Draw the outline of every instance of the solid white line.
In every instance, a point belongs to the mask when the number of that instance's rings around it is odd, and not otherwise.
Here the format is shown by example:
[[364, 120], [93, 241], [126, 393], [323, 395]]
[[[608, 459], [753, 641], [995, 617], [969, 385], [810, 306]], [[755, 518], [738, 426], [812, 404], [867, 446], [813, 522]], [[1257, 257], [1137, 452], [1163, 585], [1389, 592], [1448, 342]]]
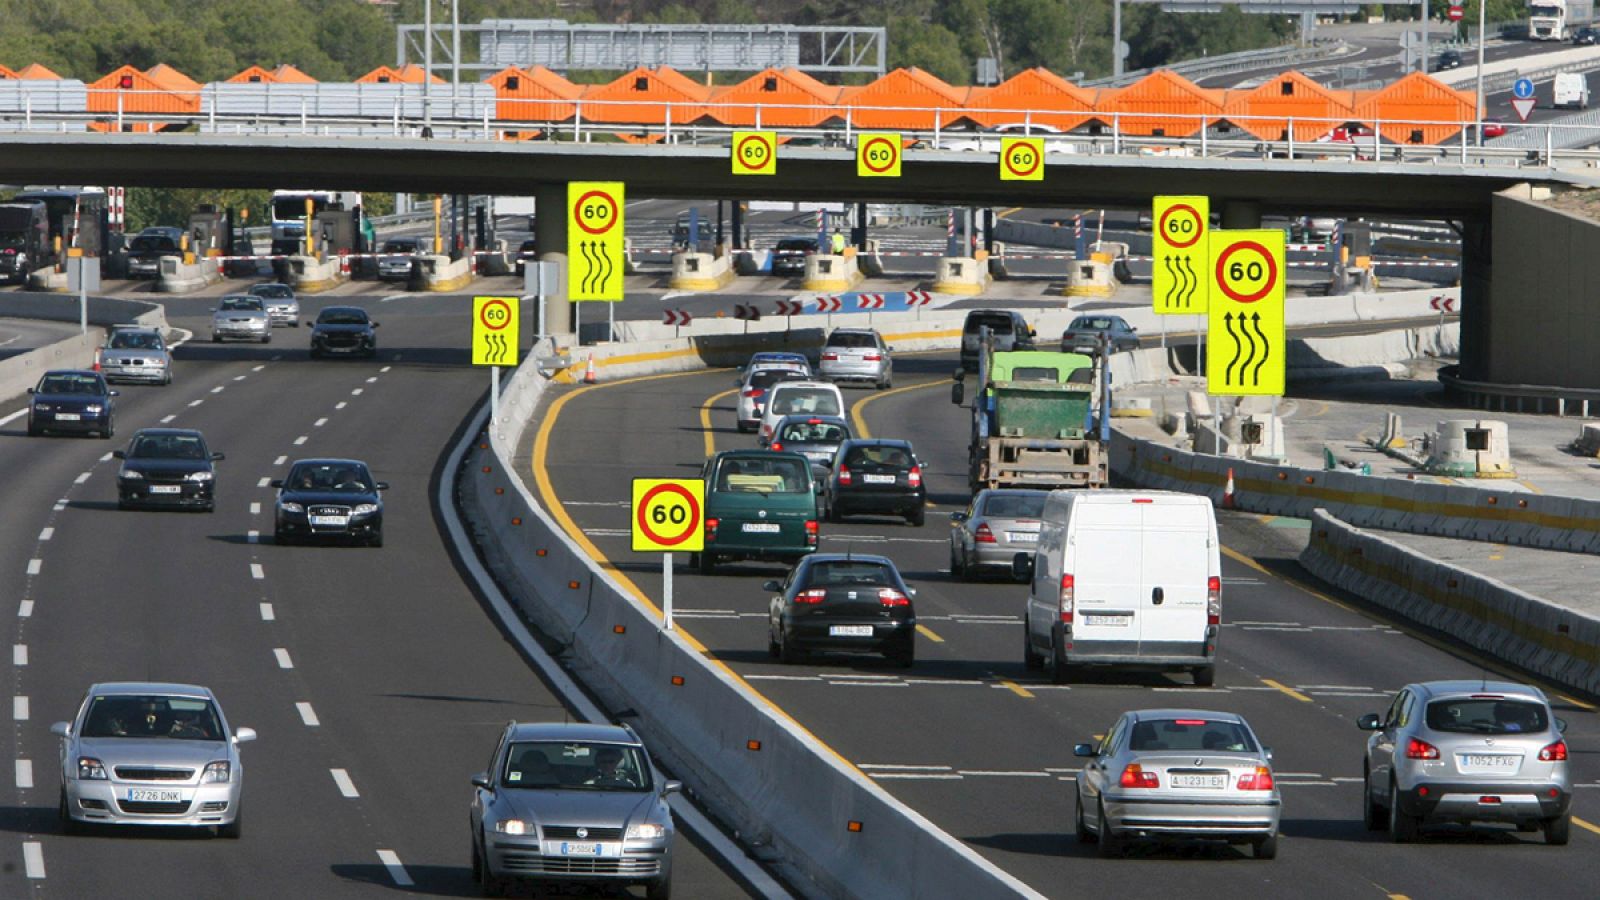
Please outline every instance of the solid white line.
[[259, 543], [260, 532], [257, 530], [248, 530], [246, 535], [248, 544], [255, 544]]
[[212, 394], [217, 394], [222, 392], [225, 390], [225, 386], [219, 385], [210, 390]]
[[276, 466], [280, 466], [284, 464], [287, 460], [287, 455], [281, 455], [275, 459], [274, 464]]
[[23, 850], [25, 862], [25, 871], [28, 878], [38, 880], [46, 877], [42, 846], [40, 842], [29, 841], [23, 843]]
[[29, 717], [29, 698], [24, 695], [14, 696], [13, 713], [13, 719], [19, 721], [26, 721]]
[[24, 599], [19, 603], [18, 617], [25, 618], [31, 617], [34, 606], [34, 601], [30, 599]]
[[347, 401], [339, 401], [334, 408], [337, 410], [345, 409], [347, 405]]
[[320, 722], [311, 705], [309, 702], [297, 702], [295, 705], [305, 725], [311, 727], [319, 726]]
[[912, 765], [890, 764], [863, 764], [858, 764], [858, 768], [865, 770], [925, 771], [952, 771], [954, 767], [941, 765]]
[[261, 510], [261, 504], [258, 502], [251, 502], [249, 510], [251, 515], [259, 515]]
[[275, 612], [271, 603], [263, 602], [259, 604], [261, 619], [264, 621], [275, 621]]
[[305, 444], [308, 439], [308, 437], [304, 435], [297, 437], [293, 442], [294, 445], [299, 446]]
[[326, 417], [317, 419], [314, 423], [314, 427], [321, 427], [325, 425], [328, 420]]
[[68, 500], [64, 498], [57, 501], [53, 506], [53, 510], [58, 512], [64, 510], [68, 504]]
[[376, 853], [398, 887], [408, 887], [415, 884], [407, 873], [398, 856], [393, 850], [381, 849]]
[[28, 649], [26, 644], [15, 644], [13, 648], [13, 664], [17, 666], [24, 666], [28, 665]]
[[15, 773], [16, 787], [20, 789], [26, 789], [34, 787], [32, 761], [27, 759], [16, 759], [15, 764]]
[[380, 373], [387, 373], [391, 370], [392, 366], [385, 366], [380, 369]]
[[53, 527], [46, 527], [41, 530], [38, 538], [39, 542], [52, 540], [54, 529]]
[[92, 473], [88, 472], [82, 472], [74, 480], [74, 484], [83, 484], [90, 478]]
[[877, 780], [961, 780], [965, 776], [954, 773], [914, 773], [868, 772], [868, 777]]
[[254, 372], [258, 372], [262, 371], [265, 367], [264, 363], [263, 365], [258, 365], [253, 367], [251, 371]]
[[289, 653], [286, 648], [275, 648], [273, 652], [276, 658], [277, 663], [281, 669], [292, 669], [293, 665]]
[[358, 396], [362, 394], [364, 389], [360, 388], [352, 389], [352, 396]]
[[176, 418], [176, 414], [169, 414], [160, 420], [161, 424], [167, 424], [171, 422]]
[[7, 424], [27, 414], [27, 408], [23, 408], [0, 418], [0, 425]]
[[260, 478], [257, 485], [258, 488], [265, 488], [269, 486], [271, 481], [270, 477], [264, 477]]
[[42, 559], [35, 558], [30, 560], [27, 566], [27, 574], [31, 576], [40, 574], [42, 567]]
[[105, 462], [109, 461], [114, 458], [112, 453], [108, 451], [102, 455], [99, 459], [100, 462]]
[[257, 563], [251, 563], [250, 568], [252, 578], [256, 580], [261, 580], [265, 578], [263, 567]]
[[360, 796], [349, 775], [345, 769], [335, 768], [330, 771], [342, 795], [347, 798], [356, 798]]
[[202, 398], [191, 401], [188, 405], [190, 407], [196, 407], [204, 403], [204, 399]]
[[1039, 771], [1009, 771], [987, 770], [958, 770], [962, 776], [998, 776], [1021, 777], [1051, 777], [1050, 773]]

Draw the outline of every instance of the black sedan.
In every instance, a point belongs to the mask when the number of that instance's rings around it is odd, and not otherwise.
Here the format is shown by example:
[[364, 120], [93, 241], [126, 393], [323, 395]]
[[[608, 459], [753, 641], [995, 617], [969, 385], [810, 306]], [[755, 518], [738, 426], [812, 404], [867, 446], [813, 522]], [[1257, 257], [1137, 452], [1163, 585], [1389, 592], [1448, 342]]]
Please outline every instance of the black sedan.
[[388, 489], [388, 484], [375, 480], [365, 462], [348, 459], [307, 459], [294, 462], [287, 478], [270, 482], [279, 491], [276, 503], [274, 538], [279, 545], [305, 540], [330, 539], [363, 542], [372, 547], [383, 546], [383, 505], [380, 492]]
[[903, 668], [914, 664], [916, 619], [912, 601], [915, 591], [906, 585], [892, 561], [882, 556], [843, 554], [815, 554], [800, 561], [783, 581], [767, 581], [762, 588], [776, 592], [769, 604], [769, 653], [786, 664], [798, 661], [806, 652], [880, 653]]
[[310, 354], [313, 359], [326, 355], [360, 355], [370, 358], [375, 356], [377, 348], [375, 330], [379, 323], [372, 321], [364, 309], [348, 306], [331, 306], [323, 309], [314, 322], [308, 323], [312, 329], [310, 336]]
[[110, 389], [101, 373], [90, 370], [52, 370], [45, 373], [35, 387], [29, 389], [28, 434], [34, 436], [50, 433], [97, 433], [103, 439], [110, 439], [114, 434], [114, 399], [120, 392]]
[[224, 453], [210, 451], [200, 431], [185, 429], [149, 428], [136, 432], [125, 450], [114, 451], [113, 456], [123, 461], [117, 477], [119, 508], [126, 509], [142, 506], [192, 508], [212, 512], [215, 508], [215, 462], [224, 459]]
[[910, 442], [902, 440], [876, 439], [850, 439], [840, 445], [833, 463], [824, 498], [827, 520], [840, 523], [846, 516], [866, 514], [903, 516], [911, 525], [921, 526], [925, 521], [926, 490], [923, 479], [924, 466], [918, 459]]

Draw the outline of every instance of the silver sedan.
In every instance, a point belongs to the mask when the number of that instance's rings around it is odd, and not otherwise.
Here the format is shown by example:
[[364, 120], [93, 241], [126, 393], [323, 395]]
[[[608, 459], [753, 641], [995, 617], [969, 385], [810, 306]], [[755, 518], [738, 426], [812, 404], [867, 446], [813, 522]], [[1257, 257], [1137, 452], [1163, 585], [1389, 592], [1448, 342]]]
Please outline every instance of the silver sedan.
[[230, 727], [213, 693], [205, 687], [181, 684], [128, 682], [95, 684], [86, 692], [73, 722], [55, 722], [50, 731], [61, 738], [61, 785], [58, 811], [63, 829], [70, 833], [84, 824], [211, 827], [221, 836], [237, 838], [242, 831], [241, 798], [243, 771], [237, 745], [255, 739], [254, 729]]
[[1049, 491], [1021, 489], [985, 489], [976, 494], [967, 510], [951, 513], [950, 548], [950, 565], [952, 576], [957, 579], [972, 579], [983, 571], [1011, 573], [1013, 560], [1017, 553], [1032, 553], [1037, 547], [1043, 509]]
[[1200, 710], [1160, 709], [1125, 712], [1097, 744], [1079, 743], [1074, 754], [1089, 760], [1076, 779], [1076, 834], [1081, 843], [1097, 842], [1102, 856], [1118, 856], [1127, 842], [1138, 840], [1212, 840], [1251, 845], [1258, 860], [1276, 857], [1281, 801], [1273, 776], [1270, 750], [1262, 746], [1244, 719], [1236, 714]]
[[248, 292], [252, 295], [262, 298], [266, 305], [272, 327], [284, 326], [291, 327], [299, 327], [300, 306], [294, 290], [288, 285], [277, 283], [263, 283], [249, 286]]
[[817, 374], [822, 379], [835, 382], [859, 381], [875, 385], [879, 390], [892, 386], [893, 367], [891, 349], [877, 331], [869, 328], [838, 328], [831, 333], [821, 350]]
[[108, 382], [131, 381], [166, 385], [172, 382], [171, 355], [159, 329], [149, 327], [117, 326], [112, 331], [100, 355], [100, 366], [103, 376]]
[[271, 341], [271, 323], [263, 298], [246, 294], [223, 295], [214, 313], [213, 319], [212, 342], [220, 342], [226, 339], [251, 340], [267, 343]]

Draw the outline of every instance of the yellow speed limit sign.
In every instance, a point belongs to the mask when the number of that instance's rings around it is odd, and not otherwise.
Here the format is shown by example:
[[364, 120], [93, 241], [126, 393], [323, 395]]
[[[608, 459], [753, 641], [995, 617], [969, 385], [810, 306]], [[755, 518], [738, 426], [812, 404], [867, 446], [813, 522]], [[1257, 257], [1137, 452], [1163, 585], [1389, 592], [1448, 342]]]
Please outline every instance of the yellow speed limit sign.
[[704, 481], [697, 479], [657, 479], [637, 478], [632, 481], [631, 529], [633, 551], [686, 552], [701, 552], [704, 547]]
[[1039, 138], [1003, 138], [1001, 143], [1000, 164], [1000, 177], [1002, 181], [1042, 181], [1044, 177], [1044, 140]]
[[568, 297], [574, 301], [619, 301], [623, 300], [624, 250], [624, 184], [620, 182], [573, 182], [568, 184]]
[[732, 175], [776, 175], [776, 149], [777, 143], [775, 133], [766, 131], [735, 131], [731, 137]]
[[899, 177], [901, 173], [901, 161], [902, 141], [900, 133], [865, 132], [858, 135], [857, 142], [858, 177]]
[[514, 366], [518, 363], [520, 297], [474, 296], [473, 301], [472, 351], [472, 365]]
[[1201, 314], [1207, 312], [1211, 287], [1208, 271], [1209, 253], [1209, 198], [1204, 196], [1157, 196], [1153, 205], [1153, 275], [1152, 282], [1153, 312], [1164, 315]]
[[1226, 395], [1283, 395], [1286, 381], [1285, 278], [1285, 234], [1280, 229], [1213, 231], [1210, 235], [1211, 302], [1208, 316], [1207, 393]]

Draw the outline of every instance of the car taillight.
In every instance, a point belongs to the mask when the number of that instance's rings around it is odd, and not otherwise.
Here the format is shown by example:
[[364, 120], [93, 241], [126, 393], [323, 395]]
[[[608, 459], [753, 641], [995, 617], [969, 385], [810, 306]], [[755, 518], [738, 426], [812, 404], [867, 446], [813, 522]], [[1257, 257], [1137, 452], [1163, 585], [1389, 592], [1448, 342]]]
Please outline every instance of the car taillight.
[[809, 546], [816, 546], [818, 541], [819, 529], [819, 524], [817, 520], [808, 520], [805, 525], [806, 539]]
[[1121, 773], [1120, 785], [1125, 788], [1160, 788], [1160, 783], [1157, 773], [1143, 770], [1139, 764], [1128, 764]]
[[845, 485], [850, 485], [854, 482], [852, 474], [847, 466], [841, 465], [838, 470], [838, 479], [840, 484]]
[[837, 361], [839, 358], [837, 353], [833, 352], [824, 352], [821, 356], [822, 361]]
[[920, 487], [922, 484], [922, 474], [919, 466], [913, 466], [908, 474], [908, 480], [911, 487]]
[[974, 541], [981, 543], [995, 543], [996, 539], [987, 523], [984, 523], [979, 525], [975, 532]]
[[826, 596], [826, 589], [811, 589], [797, 593], [794, 603], [805, 605], [814, 605], [822, 603]]
[[1440, 759], [1440, 754], [1438, 748], [1424, 741], [1412, 737], [1408, 742], [1405, 752], [1405, 756], [1410, 759]]
[[897, 590], [892, 588], [881, 588], [878, 593], [878, 597], [881, 605], [885, 607], [902, 607], [911, 605], [908, 597]]
[[1072, 624], [1073, 620], [1074, 594], [1074, 576], [1070, 574], [1063, 574], [1061, 578], [1059, 603], [1061, 620], [1064, 624]]
[[1257, 766], [1252, 774], [1241, 776], [1237, 786], [1241, 790], [1271, 790], [1274, 786], [1274, 780], [1270, 768]]
[[769, 445], [769, 449], [773, 451], [782, 451], [782, 444], [779, 442], [774, 442]]
[[705, 536], [709, 539], [715, 539], [718, 526], [720, 520], [716, 518], [707, 518], [705, 521]]
[[882, 358], [881, 354], [874, 353], [863, 356], [865, 361], [874, 362], [881, 361]]
[[1538, 755], [1539, 761], [1566, 761], [1568, 758], [1568, 750], [1564, 740], [1560, 740], [1541, 749]]
[[1207, 579], [1207, 605], [1208, 625], [1220, 625], [1220, 577], [1212, 576]]
[[763, 396], [765, 392], [763, 389], [753, 388], [743, 392], [742, 396], [746, 398], [755, 398]]

